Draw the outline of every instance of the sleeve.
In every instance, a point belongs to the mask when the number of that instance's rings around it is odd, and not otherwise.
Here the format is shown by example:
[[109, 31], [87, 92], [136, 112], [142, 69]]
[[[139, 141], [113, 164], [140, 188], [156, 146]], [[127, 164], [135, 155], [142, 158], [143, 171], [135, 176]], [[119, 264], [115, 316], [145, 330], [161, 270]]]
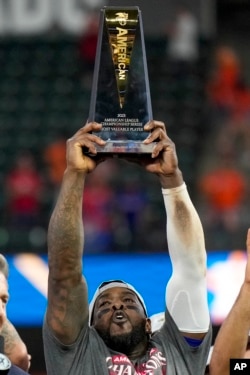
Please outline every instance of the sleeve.
[[166, 302], [167, 308], [179, 329], [181, 332], [199, 333], [208, 331], [210, 321], [207, 297], [206, 274], [206, 254], [203, 229], [198, 214], [194, 207], [190, 198], [185, 184], [176, 188], [168, 189], [162, 189], [163, 197], [167, 215], [167, 235], [169, 252], [172, 264], [172, 275], [166, 288]]

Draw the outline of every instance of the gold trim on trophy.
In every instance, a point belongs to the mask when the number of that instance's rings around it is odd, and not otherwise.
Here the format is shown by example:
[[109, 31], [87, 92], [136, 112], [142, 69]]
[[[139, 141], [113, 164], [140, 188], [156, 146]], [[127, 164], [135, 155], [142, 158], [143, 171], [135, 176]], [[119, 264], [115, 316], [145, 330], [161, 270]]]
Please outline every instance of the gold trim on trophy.
[[136, 30], [138, 23], [138, 11], [132, 9], [128, 11], [118, 12], [112, 9], [107, 9], [105, 13], [105, 18], [107, 30], [108, 30], [109, 40], [116, 77], [118, 93], [119, 97], [120, 108], [123, 108], [126, 94], [127, 90], [128, 78], [132, 52], [135, 38]]

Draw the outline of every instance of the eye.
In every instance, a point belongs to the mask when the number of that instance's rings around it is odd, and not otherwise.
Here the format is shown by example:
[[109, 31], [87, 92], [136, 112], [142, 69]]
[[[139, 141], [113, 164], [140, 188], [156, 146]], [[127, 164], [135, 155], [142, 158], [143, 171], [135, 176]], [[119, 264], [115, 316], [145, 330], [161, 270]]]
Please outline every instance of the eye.
[[99, 306], [99, 307], [103, 307], [108, 305], [111, 303], [108, 301], [104, 301], [100, 303]]
[[132, 298], [128, 297], [123, 300], [127, 303], [134, 303], [135, 302]]
[[7, 297], [5, 298], [4, 296], [2, 299], [1, 297], [2, 305], [5, 309], [6, 307], [8, 302], [8, 298]]

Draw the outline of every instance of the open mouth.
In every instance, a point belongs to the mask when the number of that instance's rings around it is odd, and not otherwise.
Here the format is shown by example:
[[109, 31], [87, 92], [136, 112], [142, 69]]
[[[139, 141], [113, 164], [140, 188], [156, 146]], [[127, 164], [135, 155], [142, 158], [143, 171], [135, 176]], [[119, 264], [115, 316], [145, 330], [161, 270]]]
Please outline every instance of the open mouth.
[[122, 323], [126, 321], [127, 321], [127, 317], [125, 313], [121, 310], [118, 310], [114, 312], [112, 317], [112, 321], [116, 323]]

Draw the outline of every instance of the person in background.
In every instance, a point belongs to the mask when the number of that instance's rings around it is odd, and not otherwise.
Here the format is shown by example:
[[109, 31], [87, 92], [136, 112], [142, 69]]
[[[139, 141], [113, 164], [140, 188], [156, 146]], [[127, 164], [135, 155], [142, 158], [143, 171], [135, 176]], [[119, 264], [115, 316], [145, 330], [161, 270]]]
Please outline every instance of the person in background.
[[250, 345], [249, 341], [250, 323], [250, 227], [247, 233], [246, 245], [247, 253], [247, 260], [244, 279], [238, 295], [229, 313], [223, 322], [217, 334], [210, 362], [210, 375], [228, 375], [230, 371], [230, 358], [250, 358]]
[[45, 163], [46, 169], [46, 176], [48, 184], [50, 187], [52, 192], [52, 196], [50, 200], [53, 206], [57, 198], [60, 187], [63, 177], [64, 171], [66, 167], [66, 137], [64, 134], [60, 134], [56, 139], [47, 144], [44, 150], [43, 157]]
[[230, 119], [235, 123], [241, 122], [244, 118], [249, 116], [250, 104], [250, 91], [243, 69], [243, 63], [240, 56], [235, 49], [226, 45], [218, 45], [214, 52], [213, 68], [206, 85], [207, 96], [211, 106], [215, 109], [217, 115], [222, 120]]
[[[46, 368], [49, 375], [83, 374], [90, 375], [113, 374], [160, 374], [177, 375], [202, 374], [205, 370], [212, 334], [207, 300], [206, 277], [206, 255], [203, 230], [199, 217], [191, 201], [179, 167], [174, 143], [167, 136], [164, 123], [157, 121], [151, 121], [144, 126], [149, 133], [143, 144], [149, 145], [158, 140], [150, 155], [145, 155], [137, 160], [146, 170], [158, 175], [167, 215], [167, 234], [168, 246], [173, 268], [173, 273], [166, 288], [166, 302], [165, 323], [159, 331], [153, 335], [150, 321], [145, 304], [141, 295], [133, 286], [122, 280], [105, 280], [97, 289], [89, 306], [87, 282], [82, 273], [84, 235], [82, 217], [82, 204], [84, 185], [88, 174], [94, 170], [104, 157], [96, 154], [96, 145], [104, 146], [106, 142], [92, 132], [101, 131], [101, 124], [88, 123], [73, 135], [67, 142], [67, 164], [58, 200], [51, 217], [48, 230], [48, 256], [49, 268], [48, 291], [48, 303], [43, 326], [43, 336]], [[96, 156], [90, 157], [83, 153], [83, 147], [87, 148], [89, 153]], [[149, 268], [147, 281], [151, 283], [150, 278], [151, 270]]]
[[43, 192], [43, 178], [38, 169], [33, 154], [27, 151], [23, 151], [16, 157], [15, 164], [6, 176], [4, 183], [4, 189], [6, 201], [5, 211], [8, 213], [7, 224], [11, 229], [22, 230], [29, 230], [40, 222], [40, 216], [42, 208]]
[[83, 206], [83, 219], [85, 231], [85, 254], [92, 254], [110, 252], [113, 248], [113, 222], [115, 214], [114, 199], [115, 201], [114, 191], [111, 185], [111, 176], [117, 174], [117, 166], [112, 163], [114, 159], [110, 159], [106, 163], [102, 163], [97, 170], [92, 173], [86, 183], [84, 191]]
[[[2, 365], [7, 367], [4, 369], [9, 370], [8, 374], [12, 375], [19, 375], [26, 374], [30, 367], [31, 363], [31, 357], [28, 352], [25, 344], [22, 340], [12, 323], [8, 320], [6, 312], [6, 308], [9, 297], [8, 287], [8, 283], [9, 269], [7, 261], [3, 254], [0, 254], [0, 360]], [[3, 369], [1, 366], [1, 370]]]
[[247, 177], [239, 167], [236, 154], [233, 145], [222, 142], [218, 142], [213, 154], [214, 159], [213, 163], [211, 158], [211, 165], [206, 170], [205, 166], [197, 181], [197, 191], [200, 201], [200, 216], [205, 228], [208, 239], [207, 246], [216, 250], [224, 248], [235, 248], [239, 247], [240, 239], [240, 234], [242, 234], [243, 228], [242, 221], [244, 205], [246, 204], [248, 185]]
[[86, 21], [86, 26], [79, 39], [78, 52], [79, 61], [83, 84], [86, 89], [90, 89], [91, 88], [93, 72], [94, 68], [96, 52], [98, 38], [99, 22], [99, 9], [93, 9], [89, 14]]
[[186, 4], [180, 2], [177, 6], [176, 15], [172, 24], [167, 31], [168, 36], [167, 51], [167, 56], [170, 62], [172, 62], [173, 69], [176, 78], [186, 78], [187, 74], [190, 73], [190, 68], [198, 61], [199, 57], [199, 28], [198, 21], [196, 17]]

